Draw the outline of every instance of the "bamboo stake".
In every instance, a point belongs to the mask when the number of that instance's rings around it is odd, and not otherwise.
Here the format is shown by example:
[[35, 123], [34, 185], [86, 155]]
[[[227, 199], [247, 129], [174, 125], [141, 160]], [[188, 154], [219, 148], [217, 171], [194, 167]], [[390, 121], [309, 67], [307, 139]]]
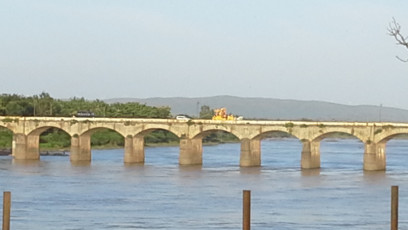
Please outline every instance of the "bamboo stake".
[[2, 230], [10, 230], [10, 219], [11, 201], [11, 194], [9, 191], [5, 191], [3, 197], [3, 223]]
[[398, 195], [399, 197], [398, 190], [398, 186], [392, 186], [391, 191], [391, 230], [398, 230]]
[[244, 190], [243, 193], [243, 230], [250, 230], [250, 224], [251, 200], [251, 191], [249, 190]]

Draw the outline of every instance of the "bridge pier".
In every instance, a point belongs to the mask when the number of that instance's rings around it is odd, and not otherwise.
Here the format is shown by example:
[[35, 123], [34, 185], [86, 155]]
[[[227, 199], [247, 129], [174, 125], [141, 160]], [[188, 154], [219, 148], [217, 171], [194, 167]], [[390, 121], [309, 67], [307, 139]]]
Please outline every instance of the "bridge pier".
[[304, 169], [311, 169], [320, 168], [321, 164], [320, 155], [320, 142], [318, 141], [312, 141], [304, 140], [302, 142], [301, 163], [301, 168]]
[[144, 141], [144, 136], [137, 136], [133, 137], [130, 135], [126, 137], [125, 136], [124, 156], [124, 163], [143, 163], [145, 162]]
[[23, 134], [19, 133], [13, 135], [13, 137], [12, 156], [17, 160], [39, 160], [40, 156], [39, 151], [39, 135], [29, 135], [27, 136]]
[[76, 135], [72, 136], [71, 139], [70, 157], [70, 161], [91, 161], [91, 145], [90, 140], [91, 138], [89, 134], [85, 134], [80, 136]]
[[257, 139], [251, 139], [245, 138], [241, 140], [241, 145], [240, 162], [240, 166], [246, 167], [255, 166], [260, 166], [261, 164], [261, 141]]
[[375, 171], [375, 170], [379, 171], [387, 169], [386, 168], [386, 154], [385, 150], [386, 142], [382, 142], [378, 143], [365, 143], [364, 162], [364, 167], [363, 165], [364, 170]]
[[23, 134], [16, 133], [13, 135], [12, 148], [12, 154], [13, 158], [18, 159], [25, 159], [26, 151], [26, 136]]
[[180, 145], [179, 164], [182, 165], [198, 165], [202, 164], [202, 139], [200, 138], [191, 139], [185, 138], [181, 138], [180, 141]]

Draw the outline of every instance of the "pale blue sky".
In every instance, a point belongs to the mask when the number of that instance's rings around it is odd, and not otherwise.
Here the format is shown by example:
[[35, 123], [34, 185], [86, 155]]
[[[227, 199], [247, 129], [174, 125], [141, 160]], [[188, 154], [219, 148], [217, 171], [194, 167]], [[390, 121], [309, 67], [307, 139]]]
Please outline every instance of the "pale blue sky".
[[399, 62], [394, 56], [408, 57], [408, 50], [396, 45], [392, 37], [387, 35], [387, 24], [395, 17], [403, 27], [403, 32], [408, 37], [408, 1], [368, 1], [344, 1], [310, 0], [306, 1], [238, 0], [176, 0], [172, 1], [134, 0], [0, 0], [0, 93], [16, 93], [28, 96], [46, 91], [56, 98], [84, 97], [90, 99], [104, 99], [120, 97], [170, 97], [175, 96], [194, 97], [222, 95], [308, 100], [319, 100], [352, 105], [366, 104], [398, 107], [408, 109], [408, 63]]

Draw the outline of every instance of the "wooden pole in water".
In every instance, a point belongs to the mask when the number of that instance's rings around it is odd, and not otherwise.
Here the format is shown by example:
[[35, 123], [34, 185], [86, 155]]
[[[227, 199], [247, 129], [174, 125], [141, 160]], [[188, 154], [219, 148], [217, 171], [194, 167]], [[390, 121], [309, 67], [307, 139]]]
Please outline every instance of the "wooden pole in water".
[[10, 230], [10, 219], [11, 201], [11, 193], [7, 191], [5, 191], [3, 197], [3, 221], [2, 230]]
[[398, 186], [392, 186], [391, 191], [391, 230], [398, 230], [398, 192]]
[[243, 230], [250, 230], [250, 222], [251, 196], [251, 191], [249, 190], [243, 190]]

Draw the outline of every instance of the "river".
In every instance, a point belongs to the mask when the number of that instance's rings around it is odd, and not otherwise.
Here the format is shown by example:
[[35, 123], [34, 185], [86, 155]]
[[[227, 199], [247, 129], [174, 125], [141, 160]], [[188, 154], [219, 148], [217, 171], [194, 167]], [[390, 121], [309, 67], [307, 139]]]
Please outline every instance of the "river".
[[390, 229], [390, 185], [399, 185], [399, 229], [408, 229], [408, 140], [391, 140], [387, 145], [387, 172], [366, 172], [362, 171], [364, 147], [362, 143], [355, 139], [335, 140], [324, 140], [321, 144], [321, 169], [313, 170], [303, 170], [299, 169], [300, 161], [301, 143], [294, 139], [262, 140], [262, 167], [239, 168], [240, 145], [236, 143], [203, 147], [203, 166], [178, 166], [178, 147], [156, 147], [146, 148], [146, 161], [144, 165], [123, 165], [123, 149], [109, 150], [92, 150], [92, 163], [84, 165], [72, 165], [67, 156], [42, 156], [40, 161], [32, 162], [15, 162], [8, 156], [0, 156], [0, 189], [12, 192], [11, 229], [49, 230], [110, 229], [201, 229], [242, 229], [242, 190], [251, 190], [251, 229], [342, 229]]

